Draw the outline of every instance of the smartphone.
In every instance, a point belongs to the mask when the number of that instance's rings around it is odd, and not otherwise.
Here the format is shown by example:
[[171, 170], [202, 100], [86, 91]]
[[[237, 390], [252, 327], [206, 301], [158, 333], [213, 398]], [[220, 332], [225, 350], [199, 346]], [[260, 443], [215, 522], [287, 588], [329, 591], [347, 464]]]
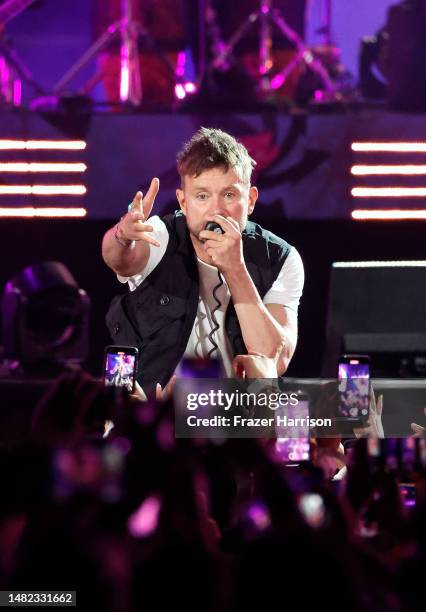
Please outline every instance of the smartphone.
[[111, 345], [106, 347], [104, 361], [104, 382], [105, 386], [109, 386], [124, 387], [130, 393], [134, 392], [137, 373], [138, 358], [139, 352], [136, 347], [126, 346], [117, 346]]
[[361, 423], [367, 421], [369, 414], [370, 390], [370, 358], [365, 355], [344, 355], [339, 359], [338, 368], [338, 382], [339, 398], [337, 418], [353, 421]]
[[408, 508], [416, 506], [416, 486], [411, 483], [400, 483], [399, 487], [401, 498], [403, 505]]
[[[299, 465], [308, 462], [310, 458], [309, 415], [309, 398], [304, 392], [298, 392], [294, 394], [289, 394], [296, 397], [297, 401], [285, 405], [277, 409], [275, 418], [277, 423], [275, 430], [277, 437], [275, 448], [279, 461], [287, 465]], [[277, 421], [277, 417], [281, 418], [286, 417], [286, 423]]]

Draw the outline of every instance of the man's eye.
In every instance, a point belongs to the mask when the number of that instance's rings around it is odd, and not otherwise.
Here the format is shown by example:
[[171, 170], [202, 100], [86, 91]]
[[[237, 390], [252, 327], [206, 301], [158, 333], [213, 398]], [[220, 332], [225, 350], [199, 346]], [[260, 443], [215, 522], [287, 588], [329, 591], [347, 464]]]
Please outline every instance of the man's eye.
[[235, 197], [235, 194], [232, 192], [227, 192], [226, 191], [225, 196], [227, 199], [231, 199]]
[[201, 193], [197, 194], [196, 198], [199, 200], [203, 201], [207, 199], [208, 195], [204, 193]]

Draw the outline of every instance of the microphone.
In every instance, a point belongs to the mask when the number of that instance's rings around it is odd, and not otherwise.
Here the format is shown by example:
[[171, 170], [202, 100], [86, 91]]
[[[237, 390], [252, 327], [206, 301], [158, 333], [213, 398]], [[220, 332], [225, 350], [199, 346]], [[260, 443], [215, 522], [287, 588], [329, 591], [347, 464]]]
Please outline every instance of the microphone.
[[224, 234], [224, 231], [221, 226], [217, 223], [212, 221], [208, 221], [206, 224], [204, 229], [208, 231], [212, 231], [219, 234]]

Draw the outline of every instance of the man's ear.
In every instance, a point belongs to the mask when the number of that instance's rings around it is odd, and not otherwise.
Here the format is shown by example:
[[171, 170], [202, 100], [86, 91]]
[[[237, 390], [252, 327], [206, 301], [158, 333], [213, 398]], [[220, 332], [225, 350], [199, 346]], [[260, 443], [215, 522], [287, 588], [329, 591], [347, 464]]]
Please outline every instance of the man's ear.
[[184, 191], [181, 189], [176, 189], [176, 194], [177, 200], [181, 209], [184, 215], [185, 214], [186, 216], [186, 204], [185, 200]]
[[257, 187], [253, 186], [251, 186], [249, 190], [249, 200], [248, 213], [249, 215], [253, 212], [256, 202], [258, 198], [258, 191]]

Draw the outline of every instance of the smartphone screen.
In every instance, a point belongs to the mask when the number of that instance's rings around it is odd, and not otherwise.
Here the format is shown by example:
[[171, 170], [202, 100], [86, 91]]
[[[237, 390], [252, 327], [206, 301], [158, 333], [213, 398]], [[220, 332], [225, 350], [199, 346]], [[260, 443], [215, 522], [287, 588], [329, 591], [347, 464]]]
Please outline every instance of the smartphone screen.
[[416, 486], [411, 483], [401, 483], [399, 486], [402, 502], [405, 507], [412, 507], [416, 505]]
[[112, 386], [123, 387], [131, 393], [134, 391], [137, 369], [138, 348], [134, 347], [129, 347], [109, 346], [105, 349], [104, 372], [104, 382], [106, 386]]
[[366, 420], [369, 413], [370, 389], [370, 361], [367, 356], [345, 355], [339, 360], [338, 369], [338, 380], [339, 396], [338, 417], [347, 419], [360, 420]]
[[287, 418], [287, 425], [281, 425], [276, 427], [276, 433], [277, 437], [276, 446], [276, 450], [279, 460], [288, 465], [297, 465], [301, 463], [309, 461], [310, 457], [309, 422], [309, 401], [307, 396], [302, 393], [297, 393], [297, 403], [289, 404], [278, 409], [277, 412], [281, 418], [284, 414]]

